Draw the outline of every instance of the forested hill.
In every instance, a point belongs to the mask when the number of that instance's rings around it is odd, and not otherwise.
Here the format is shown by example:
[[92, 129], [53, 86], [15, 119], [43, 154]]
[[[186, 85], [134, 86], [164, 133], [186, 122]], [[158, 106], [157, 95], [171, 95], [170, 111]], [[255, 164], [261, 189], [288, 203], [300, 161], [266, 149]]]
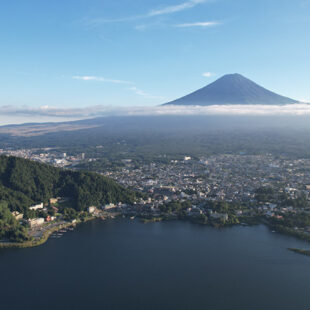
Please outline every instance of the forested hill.
[[11, 211], [16, 210], [26, 214], [32, 204], [40, 202], [46, 202], [53, 197], [71, 197], [72, 207], [79, 211], [85, 210], [88, 206], [93, 205], [98, 206], [107, 203], [114, 202], [112, 203], [121, 202], [127, 203], [135, 201], [136, 195], [133, 191], [124, 188], [112, 180], [101, 175], [89, 172], [76, 171], [66, 170], [20, 158], [3, 156], [0, 156], [0, 201], [6, 201]]

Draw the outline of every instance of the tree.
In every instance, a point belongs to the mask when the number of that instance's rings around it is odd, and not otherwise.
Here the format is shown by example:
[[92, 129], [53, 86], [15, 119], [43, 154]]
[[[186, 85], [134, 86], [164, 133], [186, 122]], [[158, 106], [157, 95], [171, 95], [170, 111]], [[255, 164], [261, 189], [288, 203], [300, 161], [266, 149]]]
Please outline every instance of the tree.
[[19, 223], [14, 217], [11, 213], [8, 207], [8, 203], [4, 201], [0, 201], [0, 239], [8, 239], [12, 241], [21, 242], [27, 240], [28, 238], [27, 232], [25, 228], [21, 225]]
[[75, 209], [71, 208], [65, 208], [64, 211], [64, 219], [69, 221], [73, 221], [72, 220], [77, 218], [78, 214]]

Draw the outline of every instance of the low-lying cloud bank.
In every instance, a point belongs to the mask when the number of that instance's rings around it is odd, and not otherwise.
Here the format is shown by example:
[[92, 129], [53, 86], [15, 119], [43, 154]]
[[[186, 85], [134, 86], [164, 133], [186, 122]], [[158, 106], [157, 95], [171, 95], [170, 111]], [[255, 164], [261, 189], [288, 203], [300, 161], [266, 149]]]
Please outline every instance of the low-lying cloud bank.
[[2, 117], [6, 116], [27, 117], [31, 122], [31, 117], [48, 117], [76, 119], [89, 118], [105, 116], [128, 116], [151, 115], [155, 116], [166, 115], [252, 115], [262, 116], [271, 115], [310, 115], [310, 104], [304, 103], [299, 104], [281, 105], [224, 105], [200, 106], [158, 106], [146, 107], [141, 106], [131, 107], [95, 106], [79, 108], [64, 108], [45, 106], [35, 108], [33, 107], [22, 107], [4, 106], [0, 107], [0, 114]]

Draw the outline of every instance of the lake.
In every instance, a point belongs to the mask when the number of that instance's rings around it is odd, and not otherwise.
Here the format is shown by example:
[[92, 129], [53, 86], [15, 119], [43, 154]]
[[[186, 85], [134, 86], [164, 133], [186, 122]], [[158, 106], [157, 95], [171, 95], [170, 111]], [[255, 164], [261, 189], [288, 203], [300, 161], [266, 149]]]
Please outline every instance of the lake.
[[61, 239], [51, 239], [45, 244], [39, 247], [26, 249], [0, 249], [1, 282], [0, 287], [0, 308], [4, 310], [17, 309], [37, 310], [66, 309], [127, 309], [131, 310], [164, 309], [256, 310], [287, 309], [310, 310], [310, 257], [301, 255], [288, 251], [287, 247], [310, 248], [310, 244], [293, 238], [270, 232], [265, 226], [243, 227], [238, 226], [230, 228], [219, 229], [178, 221], [143, 224], [137, 220], [116, 219], [105, 222], [98, 220], [79, 225], [74, 231], [68, 231]]

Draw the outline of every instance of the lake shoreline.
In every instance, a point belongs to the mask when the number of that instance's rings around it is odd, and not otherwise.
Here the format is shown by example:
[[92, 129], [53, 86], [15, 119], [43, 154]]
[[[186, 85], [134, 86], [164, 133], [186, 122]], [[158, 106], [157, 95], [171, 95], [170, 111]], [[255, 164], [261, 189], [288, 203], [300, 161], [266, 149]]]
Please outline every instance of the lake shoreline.
[[50, 229], [43, 233], [43, 236], [37, 240], [30, 240], [23, 242], [18, 243], [16, 242], [0, 242], [0, 249], [11, 248], [29, 248], [36, 247], [42, 245], [47, 242], [51, 235], [59, 230], [71, 227], [75, 227], [78, 224], [84, 223], [97, 218], [94, 217], [91, 217], [84, 219], [82, 223], [82, 221], [64, 223]]
[[[272, 231], [295, 238], [302, 241], [310, 242], [310, 236], [306, 235], [303, 233], [297, 232], [284, 226], [277, 226], [270, 225], [270, 223], [266, 221], [257, 221], [247, 223], [229, 224], [223, 224], [215, 225], [211, 223], [202, 222], [194, 219], [190, 219], [161, 217], [146, 218], [137, 216], [136, 218], [143, 222], [144, 224], [160, 222], [177, 221], [182, 221], [186, 220], [194, 224], [216, 228], [221, 228], [237, 226], [252, 226], [262, 224], [269, 228], [271, 232]], [[11, 248], [27, 248], [36, 247], [42, 245], [47, 242], [51, 235], [56, 232], [62, 229], [67, 228], [88, 222], [96, 219], [100, 219], [99, 217], [91, 216], [82, 220], [84, 221], [79, 220], [75, 222], [69, 222], [52, 228], [46, 231], [40, 239], [36, 240], [31, 240], [19, 243], [15, 242], [0, 242], [0, 249]], [[293, 248], [289, 248], [287, 249], [296, 253], [305, 255], [310, 256], [310, 250], [297, 249]], [[309, 251], [309, 254], [304, 253]], [[131, 218], [128, 215], [127, 218]]]

